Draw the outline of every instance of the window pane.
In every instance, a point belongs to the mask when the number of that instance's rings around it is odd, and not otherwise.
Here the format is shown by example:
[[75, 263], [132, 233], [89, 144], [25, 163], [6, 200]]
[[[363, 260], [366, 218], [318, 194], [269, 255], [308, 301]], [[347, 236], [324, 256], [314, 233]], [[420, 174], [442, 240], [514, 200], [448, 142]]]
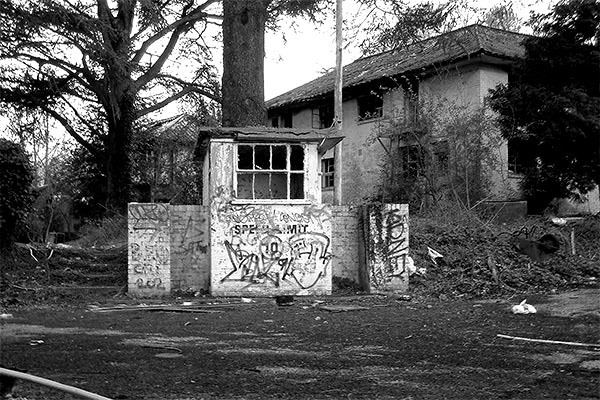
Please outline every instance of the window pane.
[[269, 175], [271, 174], [265, 173], [258, 173], [254, 175], [255, 182], [254, 185], [254, 199], [270, 199], [269, 182]]
[[271, 198], [276, 199], [287, 199], [287, 173], [271, 173]]
[[298, 145], [291, 145], [291, 157], [290, 155], [291, 170], [296, 170], [300, 171], [304, 170], [304, 150], [302, 146]]
[[255, 169], [270, 169], [270, 149], [268, 145], [256, 145], [255, 148]]
[[253, 169], [252, 150], [252, 146], [244, 145], [238, 145], [238, 169]]
[[272, 169], [286, 170], [287, 166], [287, 146], [283, 145], [272, 146]]
[[237, 178], [237, 197], [244, 199], [252, 199], [252, 174], [238, 173]]
[[292, 173], [290, 176], [290, 199], [304, 199], [304, 189], [303, 185], [304, 181], [304, 174]]

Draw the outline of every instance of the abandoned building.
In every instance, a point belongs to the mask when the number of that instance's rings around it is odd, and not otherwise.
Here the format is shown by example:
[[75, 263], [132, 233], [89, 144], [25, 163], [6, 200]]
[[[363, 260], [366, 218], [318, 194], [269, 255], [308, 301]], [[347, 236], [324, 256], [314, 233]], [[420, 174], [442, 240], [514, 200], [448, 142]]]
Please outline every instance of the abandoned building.
[[[345, 66], [343, 77], [343, 164], [342, 179], [344, 203], [359, 203], [376, 195], [381, 178], [381, 163], [391, 152], [405, 172], [420, 163], [414, 134], [422, 128], [420, 122], [426, 108], [439, 120], [456, 118], [457, 110], [485, 113], [485, 100], [489, 90], [508, 82], [511, 62], [525, 53], [521, 44], [525, 35], [479, 25], [471, 25], [409, 46], [359, 59]], [[271, 126], [302, 128], [320, 128], [332, 126], [333, 117], [334, 72], [331, 72], [266, 102]], [[519, 185], [522, 176], [519, 169], [521, 155], [516, 147], [501, 139], [497, 128], [485, 127], [484, 137], [493, 139], [493, 161], [481, 166], [478, 173], [487, 175], [488, 184], [482, 196], [493, 202], [508, 205], [519, 213], [526, 213], [526, 206]], [[473, 154], [452, 154], [449, 135], [442, 126], [437, 128], [442, 131], [434, 134], [430, 144], [432, 163], [437, 166], [438, 175], [444, 175], [452, 165], [453, 158], [460, 159]], [[323, 202], [332, 202], [334, 151], [328, 151], [321, 161]], [[588, 194], [588, 203], [570, 206], [581, 212], [600, 212], [600, 200], [597, 189]]]

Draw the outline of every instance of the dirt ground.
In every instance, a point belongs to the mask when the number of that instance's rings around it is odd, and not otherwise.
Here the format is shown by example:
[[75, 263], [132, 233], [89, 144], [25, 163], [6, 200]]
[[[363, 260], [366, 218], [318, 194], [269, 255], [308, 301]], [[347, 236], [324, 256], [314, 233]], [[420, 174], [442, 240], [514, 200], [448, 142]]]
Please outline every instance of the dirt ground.
[[[548, 296], [530, 296], [527, 301], [539, 309], [536, 315], [513, 315], [509, 309], [524, 298], [475, 301], [417, 299], [401, 301], [381, 296], [296, 298], [293, 306], [279, 308], [272, 299], [254, 299], [249, 304], [236, 299], [195, 298], [191, 306], [182, 306], [183, 299], [169, 299], [171, 304], [189, 312], [141, 309], [104, 312], [97, 307], [140, 304], [129, 299], [101, 303], [0, 310], [13, 316], [2, 320], [0, 339], [0, 364], [6, 367], [23, 369], [32, 374], [75, 386], [116, 399], [489, 399], [599, 399], [600, 392], [600, 289], [588, 289]], [[22, 399], [71, 399], [69, 395], [24, 382], [17, 382], [12, 396]], [[532, 338], [593, 344], [598, 346], [578, 346], [529, 342], [499, 338], [498, 334]], [[326, 311], [328, 305], [354, 307], [358, 309], [341, 312]]]

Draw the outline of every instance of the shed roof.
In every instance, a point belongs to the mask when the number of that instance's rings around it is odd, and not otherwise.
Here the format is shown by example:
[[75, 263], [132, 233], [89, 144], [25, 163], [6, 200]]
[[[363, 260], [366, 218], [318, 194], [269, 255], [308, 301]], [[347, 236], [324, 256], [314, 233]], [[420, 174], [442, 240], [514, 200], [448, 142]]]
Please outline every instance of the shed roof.
[[[421, 41], [405, 47], [362, 58], [344, 66], [343, 77], [343, 88], [349, 88], [375, 81], [382, 78], [395, 76], [407, 73], [415, 73], [424, 72], [434, 66], [458, 61], [482, 54], [496, 57], [502, 59], [514, 59], [522, 56], [524, 52], [521, 42], [528, 36], [526, 35], [476, 24]], [[335, 70], [315, 79], [305, 84], [267, 101], [266, 105], [269, 110], [284, 106], [305, 102], [331, 93], [334, 89]]]

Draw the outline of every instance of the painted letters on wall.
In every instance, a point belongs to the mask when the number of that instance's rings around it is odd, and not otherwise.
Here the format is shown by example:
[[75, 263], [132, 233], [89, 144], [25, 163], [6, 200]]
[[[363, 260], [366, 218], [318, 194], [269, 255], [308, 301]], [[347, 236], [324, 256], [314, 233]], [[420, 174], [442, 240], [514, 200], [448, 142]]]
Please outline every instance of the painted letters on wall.
[[266, 296], [286, 294], [306, 295], [311, 294], [331, 294], [331, 209], [326, 205], [234, 205], [221, 203], [211, 209], [212, 254], [211, 273], [211, 294], [216, 295], [255, 295]]
[[128, 287], [129, 293], [145, 296], [155, 296], [168, 295], [170, 291], [170, 248], [169, 225], [169, 212], [167, 204], [151, 203], [152, 204], [130, 203], [128, 207]]
[[408, 263], [412, 261], [408, 256], [409, 246], [409, 233], [408, 204], [385, 204], [381, 207], [374, 207], [369, 209], [369, 228], [370, 236], [368, 240], [368, 263], [370, 291], [406, 291], [408, 286], [409, 267]]

